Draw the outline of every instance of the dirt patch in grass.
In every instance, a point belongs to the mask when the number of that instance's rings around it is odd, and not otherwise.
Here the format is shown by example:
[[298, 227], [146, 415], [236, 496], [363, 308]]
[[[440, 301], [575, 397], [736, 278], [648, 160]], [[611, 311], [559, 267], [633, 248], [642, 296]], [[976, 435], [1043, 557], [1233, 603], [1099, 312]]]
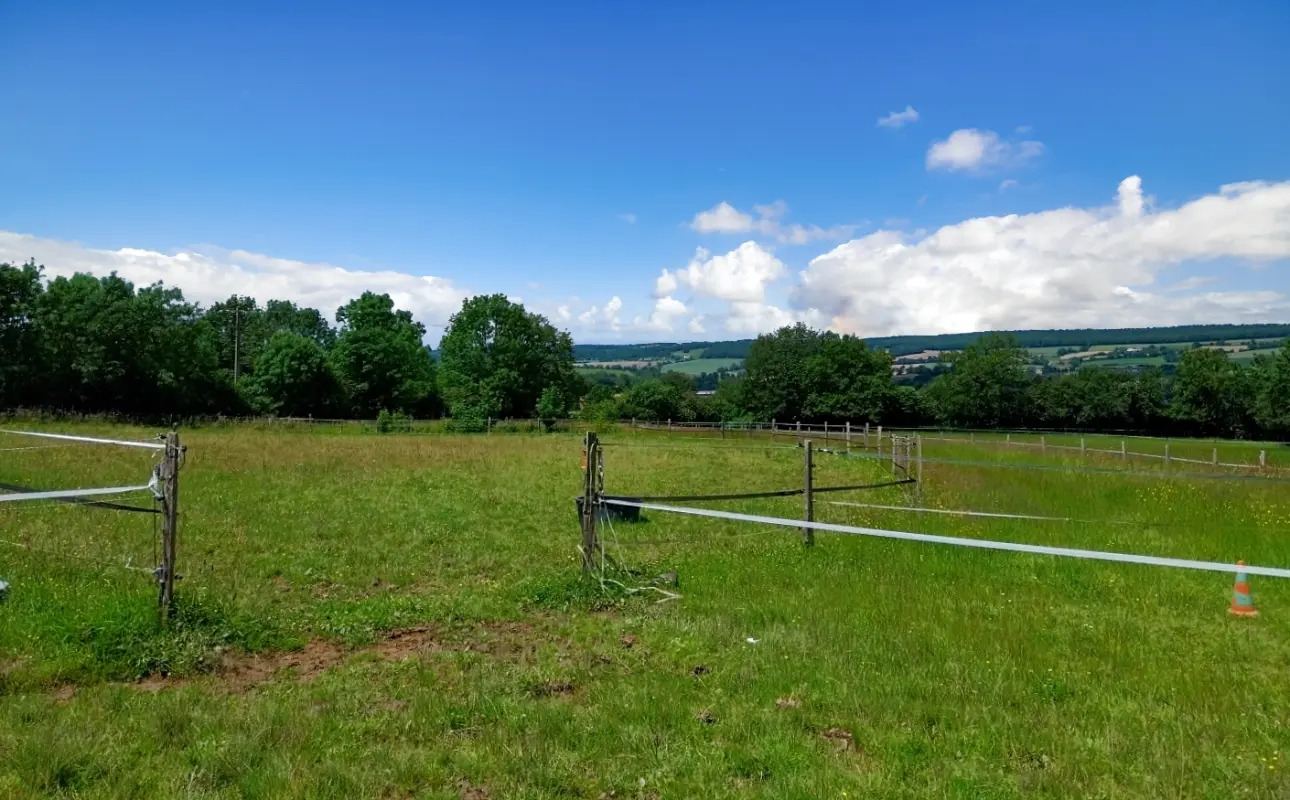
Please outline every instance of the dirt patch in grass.
[[[365, 646], [347, 647], [328, 640], [314, 639], [298, 650], [261, 653], [230, 652], [225, 654], [214, 674], [219, 686], [231, 693], [242, 693], [290, 673], [300, 683], [310, 682], [326, 671], [360, 655], [370, 655], [386, 661], [402, 661], [425, 652], [476, 652], [503, 658], [526, 654], [535, 650], [539, 644], [531, 624], [518, 622], [486, 623], [466, 630], [427, 626], [400, 629], [390, 632], [377, 642]], [[156, 692], [189, 684], [194, 678], [161, 675], [152, 675], [129, 685], [141, 691]]]

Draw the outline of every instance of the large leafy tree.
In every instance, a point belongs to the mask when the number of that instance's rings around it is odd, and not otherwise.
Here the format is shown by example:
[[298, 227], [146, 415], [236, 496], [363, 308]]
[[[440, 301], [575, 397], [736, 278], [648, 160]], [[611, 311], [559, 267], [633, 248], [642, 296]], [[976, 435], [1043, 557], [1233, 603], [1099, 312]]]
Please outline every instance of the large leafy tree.
[[326, 352], [316, 340], [302, 334], [284, 330], [274, 334], [260, 350], [254, 365], [254, 375], [248, 379], [249, 392], [259, 411], [288, 416], [326, 416], [343, 409], [344, 399], [342, 387], [334, 372]]
[[1247, 426], [1252, 406], [1247, 377], [1238, 365], [1232, 362], [1225, 351], [1209, 348], [1196, 348], [1185, 352], [1180, 360], [1174, 387], [1172, 414], [1197, 433], [1243, 435]]
[[1287, 340], [1279, 351], [1271, 357], [1260, 358], [1256, 364], [1253, 379], [1255, 384], [1254, 415], [1260, 427], [1267, 432], [1280, 436], [1290, 435], [1290, 340]]
[[42, 271], [33, 261], [18, 267], [0, 262], [0, 407], [22, 405], [39, 399], [42, 377], [39, 359], [39, 330], [33, 322], [40, 296], [43, 292]]
[[951, 370], [936, 379], [928, 389], [942, 419], [953, 425], [976, 427], [991, 427], [1016, 424], [1025, 418], [1027, 389], [1029, 382], [1026, 369], [1027, 355], [1011, 334], [993, 333], [982, 336], [950, 359]]
[[580, 394], [581, 382], [575, 373], [572, 341], [568, 333], [556, 329], [542, 316], [526, 311], [521, 304], [510, 301], [505, 295], [496, 294], [469, 298], [450, 320], [441, 342], [439, 380], [445, 400], [454, 416], [483, 412], [493, 416], [526, 417], [535, 413], [539, 400], [546, 389], [552, 388], [569, 403]]
[[384, 409], [426, 416], [437, 411], [434, 363], [423, 341], [426, 329], [405, 310], [396, 310], [389, 294], [365, 293], [339, 309], [336, 316], [341, 329], [331, 354], [331, 362], [349, 400], [350, 412], [370, 418]]
[[800, 323], [759, 337], [750, 345], [742, 391], [744, 405], [753, 416], [764, 419], [879, 420], [892, 401], [894, 389], [889, 353], [871, 350], [860, 338], [826, 331], [816, 331]]

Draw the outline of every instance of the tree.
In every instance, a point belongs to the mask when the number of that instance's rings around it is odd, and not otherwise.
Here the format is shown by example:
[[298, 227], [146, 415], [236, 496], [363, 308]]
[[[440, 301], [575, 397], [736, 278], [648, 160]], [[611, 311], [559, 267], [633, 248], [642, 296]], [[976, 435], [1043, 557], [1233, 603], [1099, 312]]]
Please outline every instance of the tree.
[[1026, 391], [1029, 382], [1025, 370], [1026, 352], [1018, 346], [1012, 334], [992, 333], [981, 336], [962, 351], [950, 357], [950, 371], [937, 378], [928, 388], [939, 415], [948, 424], [975, 427], [992, 427], [1014, 424], [1024, 418]]
[[15, 268], [7, 263], [0, 263], [0, 407], [21, 405], [39, 397], [41, 373], [39, 359], [39, 330], [34, 324], [34, 318], [40, 297], [43, 292], [42, 271], [33, 261]]
[[1185, 351], [1180, 360], [1174, 388], [1173, 416], [1198, 432], [1217, 435], [1221, 434], [1242, 435], [1245, 431], [1249, 407], [1245, 377], [1240, 367], [1230, 361], [1226, 352], [1216, 349], [1197, 348]]
[[1286, 340], [1278, 352], [1270, 357], [1259, 357], [1255, 365], [1253, 379], [1255, 385], [1254, 416], [1261, 429], [1277, 436], [1285, 436], [1290, 433], [1290, 340]]
[[315, 340], [299, 333], [280, 331], [273, 335], [261, 349], [254, 365], [254, 374], [248, 380], [249, 392], [258, 411], [289, 416], [327, 416], [343, 406], [343, 391], [325, 351]]
[[680, 381], [663, 378], [652, 378], [640, 382], [631, 387], [622, 398], [621, 412], [624, 417], [652, 421], [689, 421], [693, 419], [694, 407], [692, 403], [687, 402], [686, 387]]
[[542, 316], [527, 312], [522, 305], [510, 301], [505, 295], [495, 294], [468, 299], [450, 320], [440, 345], [440, 387], [454, 417], [464, 409], [487, 408], [492, 416], [525, 417], [533, 413], [544, 390], [551, 388], [570, 398], [577, 397], [580, 384], [574, 370], [572, 339], [567, 332], [558, 331]]
[[890, 353], [871, 350], [865, 342], [853, 336], [816, 331], [800, 323], [759, 337], [750, 345], [743, 391], [746, 409], [760, 419], [879, 420], [894, 391]]
[[437, 402], [434, 363], [422, 341], [426, 330], [405, 310], [396, 311], [389, 295], [366, 292], [338, 310], [336, 317], [341, 329], [331, 354], [331, 363], [344, 388], [351, 413], [370, 418], [385, 410], [425, 416], [437, 412]]

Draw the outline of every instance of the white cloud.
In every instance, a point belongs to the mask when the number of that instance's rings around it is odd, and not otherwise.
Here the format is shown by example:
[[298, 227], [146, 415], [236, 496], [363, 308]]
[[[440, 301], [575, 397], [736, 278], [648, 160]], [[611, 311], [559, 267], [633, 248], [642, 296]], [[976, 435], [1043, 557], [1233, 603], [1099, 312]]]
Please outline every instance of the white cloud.
[[784, 276], [785, 266], [772, 253], [753, 241], [747, 241], [728, 253], [714, 256], [704, 248], [698, 248], [688, 266], [673, 273], [665, 269], [656, 282], [656, 288], [686, 286], [699, 295], [734, 302], [760, 302], [764, 299], [766, 285]]
[[1114, 204], [1089, 209], [1063, 208], [1029, 214], [969, 219], [924, 235], [882, 231], [843, 244], [810, 262], [793, 294], [794, 307], [821, 311], [838, 330], [865, 335], [954, 332], [1009, 328], [1100, 327], [1283, 320], [1290, 317], [1290, 296], [1281, 290], [1194, 293], [1151, 291], [1157, 280], [1168, 268], [1187, 262], [1242, 259], [1258, 264], [1290, 258], [1290, 183], [1234, 183], [1175, 209], [1157, 211], [1143, 198], [1141, 181], [1134, 175], [1121, 183]]
[[397, 272], [356, 270], [325, 263], [297, 261], [244, 251], [207, 247], [170, 253], [130, 248], [115, 250], [94, 249], [70, 242], [0, 231], [0, 262], [20, 263], [32, 258], [45, 265], [47, 277], [69, 276], [79, 271], [101, 276], [115, 272], [140, 287], [160, 281], [182, 289], [187, 299], [209, 305], [235, 294], [253, 296], [260, 300], [283, 299], [318, 309], [330, 319], [339, 307], [367, 290], [391, 295], [397, 307], [411, 311], [432, 333], [441, 329], [469, 293], [448, 279]]
[[690, 228], [700, 233], [746, 233], [755, 229], [754, 221], [751, 215], [740, 212], [730, 204], [723, 201], [719, 203], [711, 209], [697, 213], [690, 224]]
[[825, 228], [814, 225], [803, 225], [796, 223], [785, 225], [781, 222], [790, 210], [782, 199], [770, 204], [754, 205], [755, 216], [741, 211], [724, 201], [710, 209], [697, 213], [690, 223], [690, 229], [703, 234], [759, 234], [786, 244], [803, 244], [818, 240], [846, 238], [856, 230], [854, 225], [842, 225]]
[[570, 308], [567, 304], [564, 304], [557, 306], [556, 313], [557, 320], [568, 323], [572, 318], [572, 314]]
[[634, 327], [639, 330], [645, 330], [661, 332], [672, 332], [675, 320], [679, 317], [686, 315], [689, 311], [685, 304], [668, 295], [657, 299], [650, 317], [643, 319], [639, 317], [634, 320]]
[[688, 321], [687, 328], [688, 332], [695, 334], [702, 334], [706, 332], [705, 323], [706, 316], [702, 314], [697, 314]]
[[617, 216], [621, 221], [632, 225], [636, 224], [638, 219], [636, 214], [632, 213], [622, 213]]
[[898, 112], [892, 112], [877, 120], [877, 126], [898, 129], [904, 126], [918, 121], [920, 117], [919, 113], [911, 106], [907, 105], [904, 111]]
[[1003, 141], [996, 132], [989, 130], [961, 129], [953, 132], [944, 140], [932, 143], [926, 155], [926, 166], [928, 170], [942, 169], [952, 171], [985, 172], [995, 169], [1020, 166], [1035, 159], [1045, 151], [1042, 142], [1026, 140], [1018, 142]]
[[678, 287], [677, 277], [665, 268], [656, 280], [654, 293], [657, 298], [674, 294]]
[[1019, 186], [1019, 182], [1014, 179], [1004, 179], [999, 185], [999, 191], [1002, 192]]

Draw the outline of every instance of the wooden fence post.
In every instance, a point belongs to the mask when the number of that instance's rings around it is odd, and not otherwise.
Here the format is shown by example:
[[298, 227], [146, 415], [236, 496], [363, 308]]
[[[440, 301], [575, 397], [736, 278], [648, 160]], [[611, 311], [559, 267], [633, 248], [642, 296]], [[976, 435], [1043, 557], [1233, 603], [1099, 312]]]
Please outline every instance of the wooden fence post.
[[1046, 453], [1046, 437], [1041, 434], [1040, 441], [1041, 453]]
[[1007, 445], [1011, 445], [1011, 435], [1010, 433], [1006, 433], [1005, 437], [1005, 444]]
[[669, 418], [667, 421], [668, 427], [668, 431], [671, 432], [672, 430], [672, 420]]
[[178, 482], [181, 447], [178, 433], [173, 430], [165, 437], [165, 446], [159, 474], [162, 494], [161, 545], [161, 563], [158, 575], [160, 612], [163, 623], [168, 621], [174, 610], [174, 583], [176, 576], [177, 552], [177, 527], [179, 496], [179, 486]]
[[1087, 452], [1086, 441], [1085, 437], [1081, 437], [1080, 441], [1080, 445], [1081, 455], [1085, 456]]
[[866, 422], [864, 426], [863, 435], [863, 448], [867, 449], [869, 445], [869, 439], [870, 423]]
[[[804, 457], [804, 506], [803, 510], [805, 522], [813, 522], [813, 473], [812, 444], [811, 440], [806, 440], [803, 447]], [[810, 546], [814, 544], [814, 533], [812, 528], [805, 527], [801, 529], [803, 545]]]
[[777, 424], [775, 419], [772, 419], [771, 424], [771, 431], [772, 441], [776, 434], [777, 428]]
[[1212, 453], [1212, 461], [1213, 465], [1219, 465], [1219, 458], [1218, 447], [1214, 447]]
[[829, 441], [829, 426], [827, 420], [823, 424], [823, 429], [824, 437], [826, 444], [826, 448]]
[[915, 491], [918, 505], [922, 506], [923, 488], [923, 449], [922, 438], [920, 435], [916, 441], [916, 454], [917, 458], [916, 467], [916, 487]]
[[1122, 438], [1121, 443], [1121, 452], [1122, 460], [1127, 460], [1127, 447], [1125, 442]]
[[801, 431], [802, 425], [800, 419], [796, 421], [796, 431], [799, 436]]
[[598, 568], [597, 559], [600, 548], [597, 532], [597, 520], [600, 503], [600, 455], [598, 438], [595, 432], [588, 431], [585, 436], [583, 455], [583, 498], [581, 522], [582, 532], [582, 570], [587, 573], [593, 572]]
[[848, 450], [850, 450], [851, 444], [851, 424], [849, 420], [845, 424], [845, 442]]
[[1259, 450], [1259, 468], [1266, 468], [1267, 464], [1266, 459], [1266, 450]]
[[1163, 460], [1165, 465], [1168, 466], [1171, 462], [1171, 452], [1170, 443], [1166, 441], [1164, 448], [1164, 455]]

